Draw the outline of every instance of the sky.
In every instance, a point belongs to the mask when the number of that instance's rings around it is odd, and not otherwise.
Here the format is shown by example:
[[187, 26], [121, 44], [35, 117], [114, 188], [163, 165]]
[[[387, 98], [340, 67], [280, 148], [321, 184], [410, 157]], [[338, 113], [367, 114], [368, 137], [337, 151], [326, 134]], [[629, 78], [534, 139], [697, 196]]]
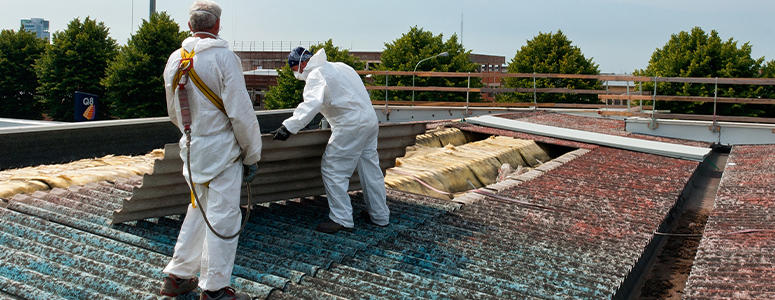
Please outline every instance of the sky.
[[[223, 9], [220, 36], [231, 43], [233, 50], [241, 50], [235, 44], [247, 47], [251, 44], [268, 51], [271, 44], [288, 52], [289, 45], [314, 44], [331, 39], [336, 46], [354, 51], [379, 51], [415, 26], [447, 39], [455, 33], [471, 53], [505, 56], [507, 64], [517, 51], [536, 35], [561, 30], [584, 55], [598, 65], [602, 73], [630, 74], [637, 69], [645, 69], [653, 52], [667, 43], [672, 35], [698, 26], [708, 33], [715, 29], [723, 41], [731, 38], [740, 46], [746, 43], [752, 45], [752, 58], [765, 57], [766, 62], [775, 59], [775, 25], [772, 21], [775, 1], [769, 0], [537, 0], [341, 0], [319, 1], [306, 0], [290, 1], [268, 0], [217, 0]], [[50, 21], [50, 32], [63, 31], [72, 19], [89, 17], [110, 27], [110, 36], [123, 45], [149, 15], [150, 0], [1, 0], [0, 28], [18, 30], [21, 19], [42, 18]], [[191, 0], [156, 0], [156, 11], [166, 11], [185, 30]]]

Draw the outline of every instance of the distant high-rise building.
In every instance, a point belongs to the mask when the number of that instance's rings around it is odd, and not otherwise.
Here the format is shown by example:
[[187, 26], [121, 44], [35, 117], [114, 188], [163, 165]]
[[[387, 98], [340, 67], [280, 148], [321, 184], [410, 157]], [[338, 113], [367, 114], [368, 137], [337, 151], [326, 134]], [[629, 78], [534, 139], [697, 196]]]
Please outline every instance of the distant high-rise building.
[[21, 24], [25, 30], [36, 33], [37, 37], [43, 39], [50, 40], [49, 25], [49, 21], [41, 18], [32, 18], [30, 19], [22, 19]]

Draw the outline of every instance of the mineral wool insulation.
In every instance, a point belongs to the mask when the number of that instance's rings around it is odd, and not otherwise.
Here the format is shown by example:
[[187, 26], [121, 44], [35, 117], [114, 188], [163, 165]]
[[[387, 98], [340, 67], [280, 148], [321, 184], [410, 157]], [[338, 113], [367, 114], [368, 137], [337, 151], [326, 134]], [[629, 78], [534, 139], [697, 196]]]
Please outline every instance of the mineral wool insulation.
[[[551, 159], [534, 141], [501, 136], [493, 136], [484, 140], [467, 143], [464, 133], [455, 128], [444, 128], [418, 136], [417, 146], [410, 148], [405, 157], [396, 159], [396, 167], [388, 170], [385, 179], [386, 186], [390, 188], [445, 199], [453, 199], [452, 195], [444, 194], [423, 186], [415, 177], [439, 190], [454, 193], [462, 192], [472, 189], [471, 183], [477, 188], [495, 183], [499, 168], [506, 163], [514, 168], [518, 166], [527, 167], [534, 167]], [[440, 147], [445, 142], [446, 146]]]
[[163, 157], [163, 149], [157, 149], [148, 154], [141, 156], [116, 156], [110, 155], [100, 158], [78, 160], [70, 163], [64, 164], [45, 165], [0, 171], [0, 198], [9, 199], [19, 193], [32, 193], [36, 191], [44, 191], [56, 188], [66, 188], [72, 185], [84, 185], [88, 183], [114, 179], [118, 177], [128, 178], [134, 176], [140, 176], [152, 172], [154, 161]]

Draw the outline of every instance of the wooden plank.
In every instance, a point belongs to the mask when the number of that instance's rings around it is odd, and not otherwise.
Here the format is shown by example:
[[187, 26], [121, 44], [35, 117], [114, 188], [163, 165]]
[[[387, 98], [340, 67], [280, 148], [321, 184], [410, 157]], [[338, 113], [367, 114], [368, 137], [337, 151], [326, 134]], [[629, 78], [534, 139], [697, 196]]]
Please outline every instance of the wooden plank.
[[598, 98], [602, 100], [652, 100], [652, 96], [646, 95], [620, 95], [604, 94], [600, 94], [602, 95], [598, 95]]
[[602, 116], [633, 116], [635, 113], [627, 111], [598, 111], [598, 114]]
[[441, 92], [468, 92], [481, 93], [481, 88], [476, 88], [454, 87], [421, 87], [399, 86], [387, 86], [389, 87], [381, 86], [366, 86], [366, 90], [385, 90], [385, 89], [393, 91], [421, 91], [430, 92], [434, 91]]
[[[466, 102], [450, 102], [428, 101], [388, 101], [388, 106], [433, 106], [456, 107], [466, 107]], [[532, 103], [521, 102], [519, 103], [503, 103], [481, 102], [471, 102], [467, 105], [470, 107], [531, 107], [535, 105]], [[538, 107], [556, 107], [556, 103], [538, 103]], [[372, 100], [372, 105], [385, 105], [385, 101], [376, 100]]]
[[474, 72], [470, 73], [458, 72], [439, 72], [419, 71], [415, 72], [407, 71], [388, 71], [362, 70], [357, 72], [361, 75], [365, 75], [372, 74], [372, 76], [386, 75], [393, 76], [411, 76], [413, 75], [421, 77], [468, 77], [519, 78], [553, 78], [580, 79], [608, 81], [658, 82], [665, 83], [689, 83], [712, 84], [757, 85], [775, 85], [775, 78], [718, 78], [696, 77], [657, 77], [635, 76], [613, 75], [570, 74], [530, 73], [478, 73]]
[[[659, 113], [655, 113], [653, 117], [660, 119], [670, 119], [689, 120], [712, 121], [714, 120], [714, 116], [710, 115], [701, 115], [681, 114]], [[766, 123], [771, 124], [775, 123], [775, 118], [746, 117], [734, 116], [720, 116], [716, 115], [715, 120], [725, 122], [736, 122], [759, 123]], [[652, 115], [649, 113], [635, 113], [632, 115], [640, 117], [651, 118]]]
[[[387, 101], [388, 106], [434, 106], [457, 107], [466, 107], [466, 102], [451, 102], [429, 101]], [[537, 107], [542, 108], [572, 108], [595, 109], [606, 108], [606, 104], [591, 104], [569, 103], [537, 103]], [[531, 102], [501, 103], [487, 102], [470, 102], [467, 106], [472, 107], [532, 107], [536, 105]], [[385, 105], [385, 100], [372, 100], [372, 105], [381, 106]], [[625, 105], [609, 105], [608, 108], [618, 108], [623, 109], [628, 107]], [[651, 107], [644, 106], [644, 109], [651, 109]]]
[[[718, 121], [739, 122], [762, 123], [775, 123], [775, 118], [746, 117], [732, 116], [718, 116], [718, 114], [715, 118]], [[714, 118], [712, 115], [700, 115], [678, 114], [655, 114], [655, 117], [660, 118], [671, 118], [689, 120], [708, 120], [712, 121]]]
[[[762, 104], [771, 105], [775, 104], [775, 99], [759, 98], [742, 98], [718, 97], [715, 102], [722, 103], [735, 103], [758, 104]], [[711, 97], [687, 96], [656, 96], [656, 101], [673, 101], [696, 102], [713, 102], [715, 98]], [[598, 95], [598, 98], [602, 100], [652, 100], [654, 97], [647, 95]]]
[[[575, 94], [603, 94], [607, 92], [604, 90], [588, 90], [578, 89], [556, 88], [536, 88], [535, 92], [540, 93], [552, 93]], [[500, 93], [509, 92], [530, 93], [534, 92], [533, 88], [482, 88], [480, 92], [487, 93]]]
[[[738, 98], [722, 97], [718, 97], [716, 100], [717, 103], [735, 103], [758, 104], [775, 104], [775, 99], [759, 98]], [[714, 98], [712, 97], [685, 96], [656, 96], [656, 100], [661, 101], [673, 101], [696, 102], [714, 102]]]

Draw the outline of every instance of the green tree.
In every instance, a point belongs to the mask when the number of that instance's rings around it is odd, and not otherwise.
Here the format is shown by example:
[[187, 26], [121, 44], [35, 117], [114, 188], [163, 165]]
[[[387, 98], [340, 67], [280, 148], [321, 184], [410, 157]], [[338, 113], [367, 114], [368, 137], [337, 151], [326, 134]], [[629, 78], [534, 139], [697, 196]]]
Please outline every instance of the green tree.
[[29, 32], [22, 28], [17, 32], [10, 30], [0, 30], [0, 117], [31, 119], [40, 119], [42, 115], [41, 107], [37, 102], [36, 91], [38, 83], [34, 67], [35, 61], [40, 58], [47, 45], [47, 40], [37, 38], [35, 33]]
[[[648, 66], [645, 70], [636, 70], [633, 75], [652, 77], [710, 77], [733, 78], [742, 77], [747, 78], [758, 77], [760, 68], [764, 58], [755, 59], [751, 57], [751, 47], [747, 42], [739, 48], [733, 38], [723, 41], [714, 29], [709, 35], [699, 27], [693, 27], [690, 32], [683, 31], [677, 34], [673, 34], [667, 44], [653, 53]], [[714, 84], [670, 83], [657, 83], [657, 95], [700, 96], [714, 96]], [[657, 102], [657, 110], [668, 109], [674, 113], [713, 114], [713, 103], [689, 102], [674, 102]], [[718, 85], [718, 97], [754, 97], [764, 90], [759, 86], [730, 85]], [[745, 115], [756, 116], [765, 113], [760, 107], [750, 106], [743, 104], [729, 104], [725, 103], [717, 105], [717, 113], [723, 115]], [[646, 82], [643, 90], [653, 91], [653, 82]]]
[[[763, 65], [760, 71], [760, 77], [767, 78], [775, 78], [775, 60], [771, 60]], [[763, 86], [759, 92], [759, 95], [763, 98], [771, 99], [775, 99], [775, 86]], [[775, 117], [775, 105], [764, 106], [765, 113], [757, 116], [762, 117]]]
[[[454, 34], [444, 42], [442, 34], [434, 36], [432, 32], [414, 26], [406, 33], [391, 43], [385, 43], [385, 49], [382, 54], [378, 70], [387, 71], [414, 71], [416, 66], [418, 71], [451, 72], [475, 72], [478, 65], [470, 61], [469, 56], [471, 51], [465, 49]], [[395, 76], [387, 78], [389, 86], [410, 86], [421, 87], [425, 86], [448, 87], [468, 87], [468, 77], [415, 77], [413, 85], [412, 76]], [[442, 101], [449, 102], [466, 100], [466, 93], [454, 92], [415, 92], [414, 101]], [[412, 100], [412, 91], [398, 91], [389, 93], [389, 98], [393, 100]], [[385, 86], [385, 76], [374, 76], [374, 85]], [[483, 87], [482, 81], [475, 78], [471, 80], [471, 87]], [[426, 60], [417, 65], [423, 59], [442, 53], [448, 51], [449, 57], [441, 56]], [[480, 93], [471, 93], [469, 101], [479, 101]], [[384, 97], [384, 91], [375, 91], [374, 96]]]
[[181, 46], [182, 41], [189, 36], [189, 31], [180, 31], [179, 25], [165, 12], [151, 14], [150, 20], [144, 20], [138, 31], [131, 37], [126, 46], [121, 47], [119, 54], [108, 64], [107, 75], [101, 82], [105, 89], [105, 102], [114, 117], [123, 118], [154, 117], [167, 116], [164, 81], [161, 75], [166, 65], [169, 55]]
[[[276, 109], [294, 108], [303, 101], [302, 93], [306, 82], [296, 79], [287, 63], [282, 69], [278, 69], [277, 86], [270, 87], [266, 94], [265, 103], [268, 110]], [[329, 62], [342, 62], [352, 67], [356, 70], [360, 70], [365, 67], [365, 63], [360, 61], [358, 58], [350, 54], [348, 50], [334, 46], [330, 38], [327, 42], [309, 47], [313, 53], [320, 49], [324, 49]]]
[[[35, 67], [39, 83], [38, 92], [43, 97], [42, 101], [47, 114], [55, 120], [70, 121], [74, 120], [74, 92], [78, 91], [103, 96], [104, 90], [99, 81], [104, 77], [108, 62], [115, 57], [118, 47], [116, 41], [109, 37], [109, 29], [102, 23], [88, 17], [82, 22], [76, 18], [68, 24], [68, 28], [63, 31], [58, 31], [53, 34], [53, 43], [41, 58], [37, 60]], [[98, 118], [105, 119], [110, 115], [108, 110], [102, 105], [98, 105]]]
[[[585, 74], [596, 75], [600, 73], [598, 65], [593, 62], [591, 58], [587, 59], [579, 48], [573, 44], [562, 31], [558, 30], [555, 34], [541, 32], [519, 50], [509, 64], [508, 73], [543, 73], [566, 74]], [[599, 80], [590, 80], [559, 78], [537, 78], [535, 84], [536, 88], [599, 89], [603, 88]], [[578, 94], [536, 94], [536, 102], [573, 103], [600, 103], [596, 95]], [[533, 93], [503, 93], [495, 98], [500, 102], [533, 102]], [[503, 85], [508, 88], [533, 88], [533, 78], [506, 78]]]

